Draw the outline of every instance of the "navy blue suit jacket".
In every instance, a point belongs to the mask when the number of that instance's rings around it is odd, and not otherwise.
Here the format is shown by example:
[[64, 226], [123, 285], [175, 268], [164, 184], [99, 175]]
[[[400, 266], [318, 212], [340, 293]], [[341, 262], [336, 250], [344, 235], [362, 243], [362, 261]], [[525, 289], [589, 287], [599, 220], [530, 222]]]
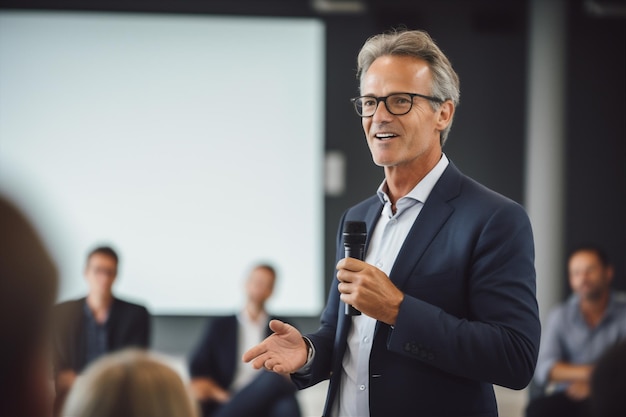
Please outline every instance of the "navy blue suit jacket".
[[[519, 390], [525, 387], [532, 377], [536, 363], [540, 336], [540, 327], [535, 291], [534, 248], [530, 222], [522, 206], [467, 178], [451, 162], [435, 186], [402, 246], [389, 277], [405, 295], [394, 327], [377, 321], [369, 365], [369, 403], [371, 416], [497, 416], [497, 409], [492, 383]], [[324, 412], [326, 417], [338, 393], [342, 364], [351, 318], [344, 316], [344, 304], [340, 301], [337, 286], [332, 284], [320, 329], [309, 336], [317, 353], [309, 374], [291, 376], [300, 389], [330, 378], [330, 385]], [[369, 237], [373, 230], [383, 207], [378, 197], [374, 196], [347, 210], [340, 223], [337, 239], [337, 260], [344, 257], [341, 233], [345, 221], [366, 221]]]
[[[86, 357], [87, 342], [84, 327], [84, 310], [85, 298], [67, 301], [54, 306], [54, 356], [55, 372], [69, 369], [79, 373], [88, 365]], [[108, 353], [128, 347], [136, 347], [148, 349], [150, 341], [150, 315], [145, 307], [116, 298], [114, 298], [107, 322], [108, 336]]]

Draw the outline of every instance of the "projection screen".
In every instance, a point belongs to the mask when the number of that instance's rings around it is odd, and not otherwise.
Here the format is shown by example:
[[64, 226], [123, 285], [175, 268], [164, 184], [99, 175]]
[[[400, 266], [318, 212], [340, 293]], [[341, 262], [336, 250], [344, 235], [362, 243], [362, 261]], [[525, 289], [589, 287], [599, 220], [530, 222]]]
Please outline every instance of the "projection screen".
[[323, 204], [322, 175], [324, 139], [324, 26], [319, 20], [299, 18], [251, 18], [111, 13], [4, 11], [0, 13], [0, 191], [16, 202], [35, 223], [58, 264], [61, 278], [59, 301], [82, 296], [88, 291], [83, 276], [86, 253], [98, 244], [112, 245], [120, 254], [120, 271], [113, 291], [120, 297], [145, 304], [154, 315], [204, 315], [230, 313], [241, 307], [244, 277], [254, 262], [271, 262], [280, 272], [276, 293], [268, 308], [282, 315], [319, 315], [323, 301]]

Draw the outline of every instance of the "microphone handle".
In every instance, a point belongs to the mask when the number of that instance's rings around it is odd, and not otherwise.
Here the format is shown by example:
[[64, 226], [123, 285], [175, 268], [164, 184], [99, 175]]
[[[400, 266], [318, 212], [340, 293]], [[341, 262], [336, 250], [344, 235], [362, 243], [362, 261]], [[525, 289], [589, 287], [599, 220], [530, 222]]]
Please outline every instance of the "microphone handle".
[[[364, 260], [364, 245], [354, 244], [356, 245], [347, 245], [344, 247], [345, 253], [345, 258], [354, 258], [360, 260]], [[351, 305], [345, 303], [345, 309], [344, 313], [348, 316], [357, 316], [362, 314], [361, 312]]]

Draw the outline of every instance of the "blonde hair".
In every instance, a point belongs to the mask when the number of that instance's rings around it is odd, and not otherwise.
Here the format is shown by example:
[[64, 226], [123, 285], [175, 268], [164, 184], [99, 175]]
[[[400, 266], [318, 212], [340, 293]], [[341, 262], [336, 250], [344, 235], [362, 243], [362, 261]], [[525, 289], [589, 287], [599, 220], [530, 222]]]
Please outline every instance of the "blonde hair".
[[149, 355], [146, 351], [132, 348], [105, 356], [92, 364], [76, 381], [69, 394], [61, 415], [68, 417], [116, 417], [120, 416], [147, 417], [198, 417], [197, 407], [178, 374], [172, 368]]

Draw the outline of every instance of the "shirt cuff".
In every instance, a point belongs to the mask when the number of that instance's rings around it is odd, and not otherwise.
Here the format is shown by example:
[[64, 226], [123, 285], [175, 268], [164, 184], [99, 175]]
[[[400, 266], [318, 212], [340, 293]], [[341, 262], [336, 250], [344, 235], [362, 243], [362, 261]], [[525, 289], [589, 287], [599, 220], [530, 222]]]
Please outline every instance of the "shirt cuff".
[[305, 336], [302, 336], [307, 346], [308, 355], [307, 356], [307, 360], [303, 367], [297, 370], [294, 374], [303, 375], [307, 375], [310, 371], [315, 355], [315, 349], [313, 344], [309, 338]]

